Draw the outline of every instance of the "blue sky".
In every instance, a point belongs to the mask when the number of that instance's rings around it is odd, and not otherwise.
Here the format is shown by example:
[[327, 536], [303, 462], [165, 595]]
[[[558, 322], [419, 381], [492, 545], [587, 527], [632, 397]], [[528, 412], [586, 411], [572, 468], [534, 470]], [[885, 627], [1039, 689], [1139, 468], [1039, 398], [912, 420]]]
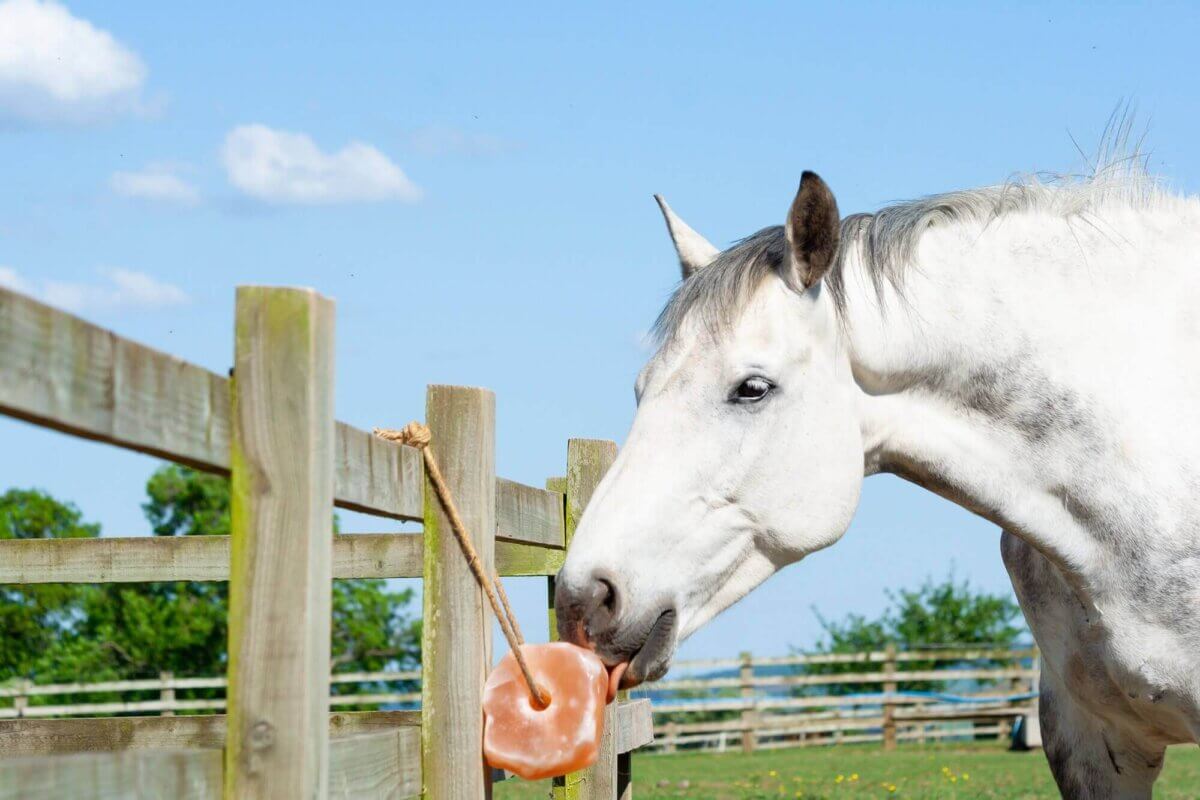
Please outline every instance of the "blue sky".
[[[516, 4], [247, 5], [5, 1], [0, 9], [0, 279], [173, 354], [223, 372], [231, 361], [234, 286], [251, 283], [312, 286], [338, 300], [338, 416], [362, 428], [421, 416], [426, 382], [486, 385], [498, 394], [500, 472], [532, 484], [562, 470], [569, 435], [621, 439], [633, 415], [632, 379], [646, 355], [640, 340], [678, 277], [673, 253], [650, 195], [661, 191], [691, 225], [722, 245], [783, 217], [802, 169], [817, 169], [836, 192], [843, 212], [871, 210], [891, 200], [1003, 180], [1016, 172], [1074, 169], [1081, 163], [1071, 137], [1090, 149], [1116, 104], [1131, 99], [1149, 132], [1150, 166], [1186, 192], [1200, 189], [1200, 93], [1194, 76], [1198, 7], [1184, 4], [738, 4], [736, 9], [674, 3], [545, 7]], [[858, 516], [842, 542], [779, 575], [684, 644], [682, 656], [720, 656], [747, 649], [766, 654], [811, 644], [820, 631], [812, 607], [829, 617], [880, 611], [887, 587], [908, 586], [951, 569], [990, 590], [1009, 592], [994, 527], [895, 478], [869, 479]], [[37, 486], [74, 501], [111, 536], [147, 533], [139, 507], [153, 460], [0, 420], [0, 486]], [[531, 636], [544, 606], [543, 585], [521, 580], [512, 592]], [[388, 527], [350, 516], [346, 528]]]

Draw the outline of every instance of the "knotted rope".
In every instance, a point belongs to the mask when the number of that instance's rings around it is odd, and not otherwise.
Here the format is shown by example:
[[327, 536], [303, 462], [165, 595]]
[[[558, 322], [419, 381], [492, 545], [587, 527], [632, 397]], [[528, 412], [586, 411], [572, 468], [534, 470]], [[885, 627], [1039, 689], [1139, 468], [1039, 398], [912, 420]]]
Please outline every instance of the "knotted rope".
[[545, 708], [550, 704], [549, 694], [536, 683], [522, 652], [523, 638], [499, 576], [495, 574], [489, 579], [479, 556], [473, 545], [436, 460], [430, 447], [432, 437], [430, 429], [426, 425], [413, 421], [400, 430], [374, 428], [374, 434], [379, 438], [417, 448], [422, 454], [426, 470], [439, 501], [451, 524], [452, 529], [471, 570], [488, 599], [529, 689], [536, 707]]

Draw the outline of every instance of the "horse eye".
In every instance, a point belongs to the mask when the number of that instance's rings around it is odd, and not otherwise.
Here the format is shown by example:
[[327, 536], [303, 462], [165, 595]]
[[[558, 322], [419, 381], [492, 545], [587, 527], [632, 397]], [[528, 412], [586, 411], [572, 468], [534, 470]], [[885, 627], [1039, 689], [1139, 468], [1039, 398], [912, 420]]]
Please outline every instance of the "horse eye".
[[759, 401], [768, 395], [775, 386], [765, 378], [754, 376], [746, 379], [737, 387], [731, 399], [738, 403], [751, 403]]

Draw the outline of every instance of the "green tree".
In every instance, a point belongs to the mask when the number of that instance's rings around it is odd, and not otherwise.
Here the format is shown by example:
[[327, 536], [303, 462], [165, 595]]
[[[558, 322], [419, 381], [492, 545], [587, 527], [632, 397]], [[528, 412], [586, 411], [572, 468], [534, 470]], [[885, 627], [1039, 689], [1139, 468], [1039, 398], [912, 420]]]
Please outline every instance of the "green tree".
[[[19, 587], [0, 587], [0, 680], [24, 676], [40, 681], [150, 677], [169, 670], [179, 675], [216, 675], [224, 672], [226, 662], [228, 591], [225, 582], [176, 582], [168, 583]], [[331, 664], [340, 671], [376, 671], [417, 666], [420, 659], [420, 622], [407, 614], [412, 591], [390, 591], [383, 580], [334, 581]], [[156, 471], [148, 481], [144, 511], [155, 536], [229, 535], [230, 503], [228, 479], [169, 464]], [[40, 492], [13, 490], [0, 497], [0, 539], [98, 536], [100, 527], [83, 523], [79, 511]], [[342, 691], [356, 691], [356, 686], [341, 686]]]
[[[72, 636], [88, 587], [69, 584], [45, 585], [0, 585], [0, 681], [31, 675], [47, 654]], [[11, 489], [0, 496], [0, 539], [92, 538], [99, 535], [99, 525], [84, 522], [80, 511], [73, 505], [59, 502], [45, 493], [34, 489]]]
[[[924, 650], [948, 646], [957, 647], [985, 646], [1000, 649], [1012, 647], [1023, 634], [1020, 609], [1011, 597], [975, 590], [967, 580], [958, 581], [952, 573], [940, 581], [928, 579], [917, 589], [887, 592], [890, 603], [880, 617], [871, 619], [853, 613], [840, 621], [830, 621], [816, 612], [824, 633], [816, 649], [818, 653], [845, 654], [882, 650], [890, 643], [902, 650]], [[803, 667], [806, 674], [840, 674], [877, 670], [877, 663], [814, 664]], [[911, 670], [949, 669], [957, 665], [950, 661], [909, 661], [903, 666]], [[821, 687], [821, 693], [845, 694], [861, 692], [864, 687], [851, 684]], [[928, 690], [937, 684], [930, 681], [912, 681], [901, 684], [903, 690]], [[993, 660], [979, 660], [980, 667], [999, 665]]]
[[[390, 667], [409, 668], [420, 662], [420, 626], [405, 611], [412, 600], [412, 591], [389, 591], [384, 580], [336, 580], [333, 586], [332, 665], [340, 671], [379, 671]], [[169, 464], [154, 472], [147, 485], [148, 501], [142, 506], [156, 536], [230, 534], [230, 500], [228, 479]], [[195, 663], [204, 663], [209, 674], [223, 671], [226, 635], [227, 584], [221, 583], [159, 584], [157, 591], [168, 595], [178, 607], [189, 597], [192, 601], [180, 610], [196, 616], [187, 621], [183, 614], [167, 619], [179, 633], [179, 642], [200, 645], [196, 654], [185, 646], [155, 656], [172, 664], [174, 671], [197, 675]], [[135, 616], [131, 623], [145, 614], [163, 613], [153, 606], [134, 605], [129, 609]], [[217, 646], [203, 641], [212, 633], [217, 635]], [[126, 625], [126, 630], [137, 630], [142, 626]], [[197, 600], [208, 608], [195, 608]]]

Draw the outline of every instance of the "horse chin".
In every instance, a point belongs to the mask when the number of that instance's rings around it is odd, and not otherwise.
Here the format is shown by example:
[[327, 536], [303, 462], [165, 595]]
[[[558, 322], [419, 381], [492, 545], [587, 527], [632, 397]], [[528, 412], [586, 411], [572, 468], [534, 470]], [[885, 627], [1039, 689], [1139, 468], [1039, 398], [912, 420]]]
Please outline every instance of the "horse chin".
[[632, 688], [644, 682], [657, 680], [667, 673], [675, 647], [678, 619], [678, 614], [674, 608], [669, 608], [661, 613], [651, 627], [641, 645], [628, 662], [628, 667], [620, 678], [620, 688], [627, 689]]

